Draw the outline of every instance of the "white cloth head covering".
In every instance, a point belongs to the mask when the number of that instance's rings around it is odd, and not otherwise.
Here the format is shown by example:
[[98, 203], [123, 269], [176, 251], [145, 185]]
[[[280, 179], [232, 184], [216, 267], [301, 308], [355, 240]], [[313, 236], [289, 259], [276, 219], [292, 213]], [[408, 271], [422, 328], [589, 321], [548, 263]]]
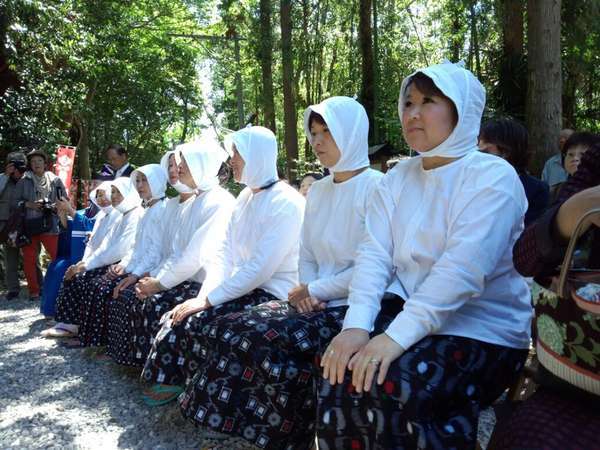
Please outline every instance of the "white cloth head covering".
[[401, 86], [398, 107], [400, 119], [402, 116], [405, 92], [412, 77], [417, 73], [421, 73], [431, 78], [433, 82], [455, 105], [458, 115], [458, 121], [453, 131], [447, 139], [435, 148], [420, 154], [424, 157], [431, 157], [436, 156], [456, 158], [461, 157], [470, 152], [478, 150], [477, 144], [481, 121], [486, 99], [485, 89], [476, 77], [469, 71], [463, 67], [465, 63], [461, 62], [454, 64], [446, 60], [443, 63], [420, 69], [404, 79]]
[[129, 177], [119, 177], [111, 182], [112, 186], [113, 186], [120, 192], [123, 197], [123, 199], [119, 205], [115, 206], [115, 209], [123, 214], [137, 207], [141, 204], [141, 200]]
[[342, 155], [336, 164], [329, 169], [334, 172], [350, 171], [370, 166], [368, 155], [368, 138], [369, 124], [367, 115], [363, 106], [352, 98], [339, 96], [329, 98], [318, 104], [309, 106], [304, 113], [304, 128], [308, 140], [312, 144], [309, 122], [310, 114], [314, 112], [322, 116]]
[[107, 213], [112, 209], [112, 206], [110, 205], [103, 207], [97, 204], [97, 191], [103, 191], [106, 198], [110, 201], [111, 197], [111, 181], [104, 181], [95, 189], [91, 191], [89, 198], [101, 210]]
[[185, 159], [191, 174], [198, 190], [203, 191], [207, 191], [219, 184], [218, 174], [222, 164], [227, 158], [227, 154], [215, 139], [204, 138], [200, 140], [178, 146], [177, 148]]
[[179, 165], [180, 160], [179, 156], [179, 152], [175, 151], [167, 151], [161, 158], [160, 164], [161, 166], [164, 170], [167, 175], [167, 181], [170, 185], [169, 178], [169, 160], [171, 155], [174, 155], [175, 157], [176, 164]]
[[232, 145], [234, 144], [245, 163], [240, 182], [245, 185], [253, 189], [257, 189], [267, 185], [272, 182], [278, 180], [277, 167], [277, 143], [276, 138], [272, 131], [264, 127], [258, 126], [251, 126], [237, 131], [226, 136], [224, 141], [228, 152], [232, 153]]
[[165, 197], [167, 178], [167, 174], [160, 164], [147, 164], [133, 171], [130, 176], [130, 180], [135, 190], [137, 175], [140, 173], [144, 174], [147, 178], [151, 193], [151, 200], [161, 199]]

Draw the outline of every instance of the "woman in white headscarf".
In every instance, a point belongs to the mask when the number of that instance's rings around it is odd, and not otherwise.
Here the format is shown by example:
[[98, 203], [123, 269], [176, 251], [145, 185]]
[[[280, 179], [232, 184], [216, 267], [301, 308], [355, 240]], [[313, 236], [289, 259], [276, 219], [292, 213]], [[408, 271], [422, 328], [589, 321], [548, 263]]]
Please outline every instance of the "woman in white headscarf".
[[147, 391], [144, 399], [148, 404], [156, 405], [174, 399], [188, 379], [193, 376], [206, 350], [199, 343], [203, 340], [202, 329], [215, 317], [247, 308], [267, 301], [286, 297], [288, 291], [298, 283], [298, 243], [305, 201], [295, 190], [285, 183], [278, 182], [276, 163], [277, 157], [277, 145], [275, 135], [264, 127], [248, 127], [227, 136], [226, 143], [233, 155], [231, 163], [235, 180], [247, 186], [238, 196], [223, 244], [215, 254], [215, 259], [209, 267], [206, 279], [198, 296], [177, 306], [167, 315], [163, 316], [164, 324], [156, 338], [142, 375], [144, 380], [161, 384]]
[[[201, 344], [208, 352], [187, 389], [183, 402], [184, 415], [207, 429], [214, 438], [217, 431], [242, 437], [257, 447], [269, 449], [311, 449], [314, 443], [316, 408], [315, 402], [314, 359], [318, 353], [341, 328], [356, 250], [364, 231], [364, 221], [368, 200], [383, 174], [369, 168], [368, 149], [368, 120], [364, 107], [349, 97], [333, 97], [305, 110], [305, 133], [320, 163], [332, 174], [313, 184], [308, 194], [301, 236], [299, 272], [300, 283], [290, 290], [286, 300], [274, 301], [254, 307], [247, 311], [221, 316], [210, 323], [210, 333], [206, 333]], [[233, 426], [227, 428], [210, 417], [229, 417]], [[227, 402], [219, 401], [220, 392], [228, 392]], [[204, 388], [207, 381], [215, 385], [214, 389]]]
[[85, 320], [85, 302], [88, 296], [90, 289], [96, 278], [105, 276], [113, 265], [122, 260], [134, 243], [135, 235], [138, 223], [143, 215], [143, 210], [140, 206], [141, 200], [137, 192], [131, 183], [129, 178], [121, 177], [111, 182], [111, 202], [114, 212], [109, 214], [118, 214], [106, 235], [97, 248], [79, 264], [68, 270], [65, 276], [57, 301], [57, 313], [55, 318], [60, 328], [66, 332], [59, 337], [75, 336], [78, 334], [79, 324]]
[[108, 304], [112, 301], [113, 293], [123, 289], [136, 282], [138, 278], [158, 264], [162, 256], [162, 240], [164, 211], [166, 202], [165, 195], [167, 174], [159, 164], [149, 164], [139, 168], [132, 172], [129, 182], [142, 200], [144, 211], [143, 217], [138, 221], [133, 244], [120, 262], [111, 266], [106, 275], [102, 277], [96, 277], [89, 287], [85, 302], [85, 319], [80, 323], [78, 337], [83, 346], [105, 346], [107, 342], [107, 318]]
[[531, 304], [527, 285], [512, 264], [512, 247], [522, 230], [527, 201], [517, 174], [506, 161], [477, 151], [477, 140], [485, 99], [484, 88], [471, 72], [456, 64], [442, 63], [415, 72], [404, 80], [400, 92], [399, 109], [405, 141], [420, 155], [398, 163], [381, 181], [370, 202], [366, 219], [366, 231], [356, 259], [343, 329], [332, 341], [322, 356], [323, 376], [320, 380], [318, 404], [318, 435], [320, 448], [394, 448], [463, 449], [476, 448], [478, 412], [501, 394], [522, 368], [530, 343]]
[[[214, 140], [202, 140], [177, 147], [179, 162], [179, 179], [174, 187], [183, 193], [169, 231], [169, 240], [165, 258], [160, 264], [136, 285], [137, 298], [123, 304], [120, 298], [114, 305], [122, 310], [127, 307], [128, 322], [122, 324], [120, 332], [109, 333], [109, 353], [118, 363], [130, 365], [143, 365], [152, 345], [152, 340], [159, 329], [161, 316], [179, 303], [197, 296], [206, 276], [208, 265], [223, 242], [235, 201], [234, 197], [219, 185], [218, 173], [227, 156], [225, 150]], [[119, 352], [115, 344], [125, 335], [131, 335], [128, 346], [124, 341]]]

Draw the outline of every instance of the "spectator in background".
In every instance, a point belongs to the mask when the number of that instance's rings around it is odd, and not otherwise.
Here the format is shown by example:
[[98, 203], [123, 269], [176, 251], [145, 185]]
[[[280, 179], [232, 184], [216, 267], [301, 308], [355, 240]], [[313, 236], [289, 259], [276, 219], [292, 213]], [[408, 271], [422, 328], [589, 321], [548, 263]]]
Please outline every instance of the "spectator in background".
[[569, 137], [575, 132], [571, 129], [564, 129], [560, 131], [559, 140], [559, 153], [549, 158], [546, 162], [542, 172], [541, 179], [549, 185], [551, 194], [553, 197], [559, 185], [567, 180], [567, 174], [563, 167], [561, 154], [563, 150], [564, 145]]
[[[56, 259], [59, 232], [58, 219], [57, 213], [49, 208], [60, 198], [67, 198], [66, 190], [60, 178], [46, 170], [48, 158], [45, 152], [36, 149], [27, 154], [28, 169], [17, 184], [12, 202], [13, 208], [24, 207], [26, 232], [31, 242], [22, 248], [25, 275], [27, 280], [30, 299], [34, 301], [40, 301], [40, 284], [36, 267], [42, 243], [52, 260]], [[51, 214], [50, 227], [46, 230], [27, 230], [28, 223], [32, 223], [33, 220], [42, 218], [46, 214]]]
[[600, 141], [600, 135], [595, 134], [588, 132], [579, 132], [571, 135], [564, 145], [561, 152], [562, 163], [567, 175], [572, 176], [577, 170], [581, 161], [581, 158], [586, 151], [596, 143]]
[[19, 249], [6, 243], [6, 234], [4, 229], [8, 226], [8, 222], [12, 211], [11, 206], [17, 183], [26, 170], [26, 158], [24, 154], [19, 151], [8, 154], [4, 173], [0, 175], [0, 230], [2, 230], [2, 244], [4, 244], [4, 257], [5, 281], [7, 289], [6, 300], [10, 300], [18, 298], [20, 289], [18, 272], [19, 256]]
[[323, 178], [323, 175], [318, 173], [306, 173], [302, 179], [300, 184], [299, 191], [302, 196], [306, 198], [307, 195], [310, 188], [314, 182]]
[[106, 155], [107, 159], [111, 169], [113, 170], [112, 174], [114, 179], [121, 177], [129, 177], [132, 172], [133, 172], [134, 168], [128, 161], [128, 154], [127, 150], [118, 144], [112, 144], [107, 148]]
[[488, 121], [481, 127], [478, 144], [480, 150], [503, 158], [515, 168], [523, 185], [528, 203], [528, 207], [525, 217], [525, 226], [527, 226], [543, 214], [549, 204], [549, 188], [547, 184], [530, 175], [526, 170], [531, 156], [528, 145], [528, 135], [526, 127], [514, 119], [502, 118]]

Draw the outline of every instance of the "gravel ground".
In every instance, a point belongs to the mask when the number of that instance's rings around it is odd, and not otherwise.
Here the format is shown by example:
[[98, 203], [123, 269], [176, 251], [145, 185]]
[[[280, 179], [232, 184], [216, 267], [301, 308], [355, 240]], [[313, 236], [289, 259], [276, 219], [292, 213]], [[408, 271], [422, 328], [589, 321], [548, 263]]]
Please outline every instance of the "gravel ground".
[[[57, 345], [55, 341], [40, 338], [38, 333], [51, 325], [39, 313], [38, 307], [25, 298], [9, 302], [0, 297], [0, 399], [0, 449], [188, 449], [212, 449], [245, 450], [253, 448], [239, 440], [212, 441], [203, 438], [199, 430], [182, 418], [175, 403], [154, 409], [144, 405], [140, 397], [142, 386], [137, 380], [138, 372], [110, 363], [96, 360], [98, 352], [91, 349], [66, 349]], [[484, 449], [495, 421], [493, 413], [490, 409], [482, 414], [479, 427], [480, 440]]]

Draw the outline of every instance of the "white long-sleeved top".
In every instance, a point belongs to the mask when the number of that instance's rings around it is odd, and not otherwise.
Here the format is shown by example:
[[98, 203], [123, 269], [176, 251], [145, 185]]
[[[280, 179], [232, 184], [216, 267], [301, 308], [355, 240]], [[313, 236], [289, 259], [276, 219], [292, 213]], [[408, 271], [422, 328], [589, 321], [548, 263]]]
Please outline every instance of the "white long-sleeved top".
[[171, 224], [169, 257], [162, 263], [155, 276], [163, 287], [169, 289], [189, 279], [202, 283], [206, 277], [207, 269], [213, 260], [215, 254], [223, 244], [227, 228], [235, 203], [234, 197], [227, 191], [218, 185], [180, 204], [176, 214], [176, 219]]
[[478, 152], [472, 152], [450, 164], [431, 170], [423, 170], [421, 157], [399, 162], [383, 179], [371, 199], [367, 215], [365, 236], [360, 248], [350, 287], [349, 306], [343, 328], [360, 328], [371, 331], [386, 287], [406, 299], [404, 307], [385, 332], [406, 350], [429, 334], [456, 335], [515, 348], [529, 348], [532, 309], [527, 284], [514, 268], [511, 248], [523, 229], [523, 216], [528, 207], [523, 188], [515, 171], [502, 159]]
[[166, 205], [166, 199], [161, 199], [145, 210], [143, 217], [139, 221], [137, 227], [133, 246], [119, 264], [124, 266], [126, 273], [132, 274], [139, 277], [157, 267], [162, 259], [163, 253], [163, 235], [165, 228], [165, 218], [164, 214]]
[[90, 258], [85, 266], [86, 270], [90, 270], [116, 263], [123, 259], [134, 243], [137, 225], [144, 213], [142, 206], [136, 206], [125, 214], [117, 213], [121, 216], [116, 222], [109, 235], [107, 235], [101, 245], [97, 250]]
[[100, 211], [97, 215], [92, 231], [91, 235], [86, 245], [82, 259], [83, 264], [86, 265], [92, 256], [100, 247], [104, 241], [110, 234], [117, 223], [123, 214], [112, 208], [107, 213]]
[[347, 303], [348, 291], [352, 275], [357, 248], [363, 237], [368, 200], [383, 174], [371, 169], [367, 170], [342, 183], [334, 183], [332, 174], [316, 182], [311, 186], [307, 199], [301, 238], [299, 266], [300, 282], [308, 285], [310, 295], [328, 303], [328, 307], [339, 306]]
[[238, 196], [233, 214], [228, 226], [224, 244], [216, 254], [215, 262], [211, 266], [199, 297], [207, 296], [210, 303], [215, 306], [240, 297], [259, 287], [281, 299], [287, 298], [288, 291], [298, 283], [298, 264], [299, 242], [305, 203], [303, 197], [286, 183], [278, 182], [270, 188], [254, 194], [250, 188], [245, 188]]
[[164, 230], [162, 234], [161, 244], [162, 250], [161, 249], [162, 259], [157, 266], [150, 271], [150, 276], [155, 278], [163, 264], [171, 257], [173, 237], [177, 229], [176, 224], [177, 224], [180, 205], [180, 196], [172, 197], [167, 199], [164, 211], [164, 221], [163, 219]]

